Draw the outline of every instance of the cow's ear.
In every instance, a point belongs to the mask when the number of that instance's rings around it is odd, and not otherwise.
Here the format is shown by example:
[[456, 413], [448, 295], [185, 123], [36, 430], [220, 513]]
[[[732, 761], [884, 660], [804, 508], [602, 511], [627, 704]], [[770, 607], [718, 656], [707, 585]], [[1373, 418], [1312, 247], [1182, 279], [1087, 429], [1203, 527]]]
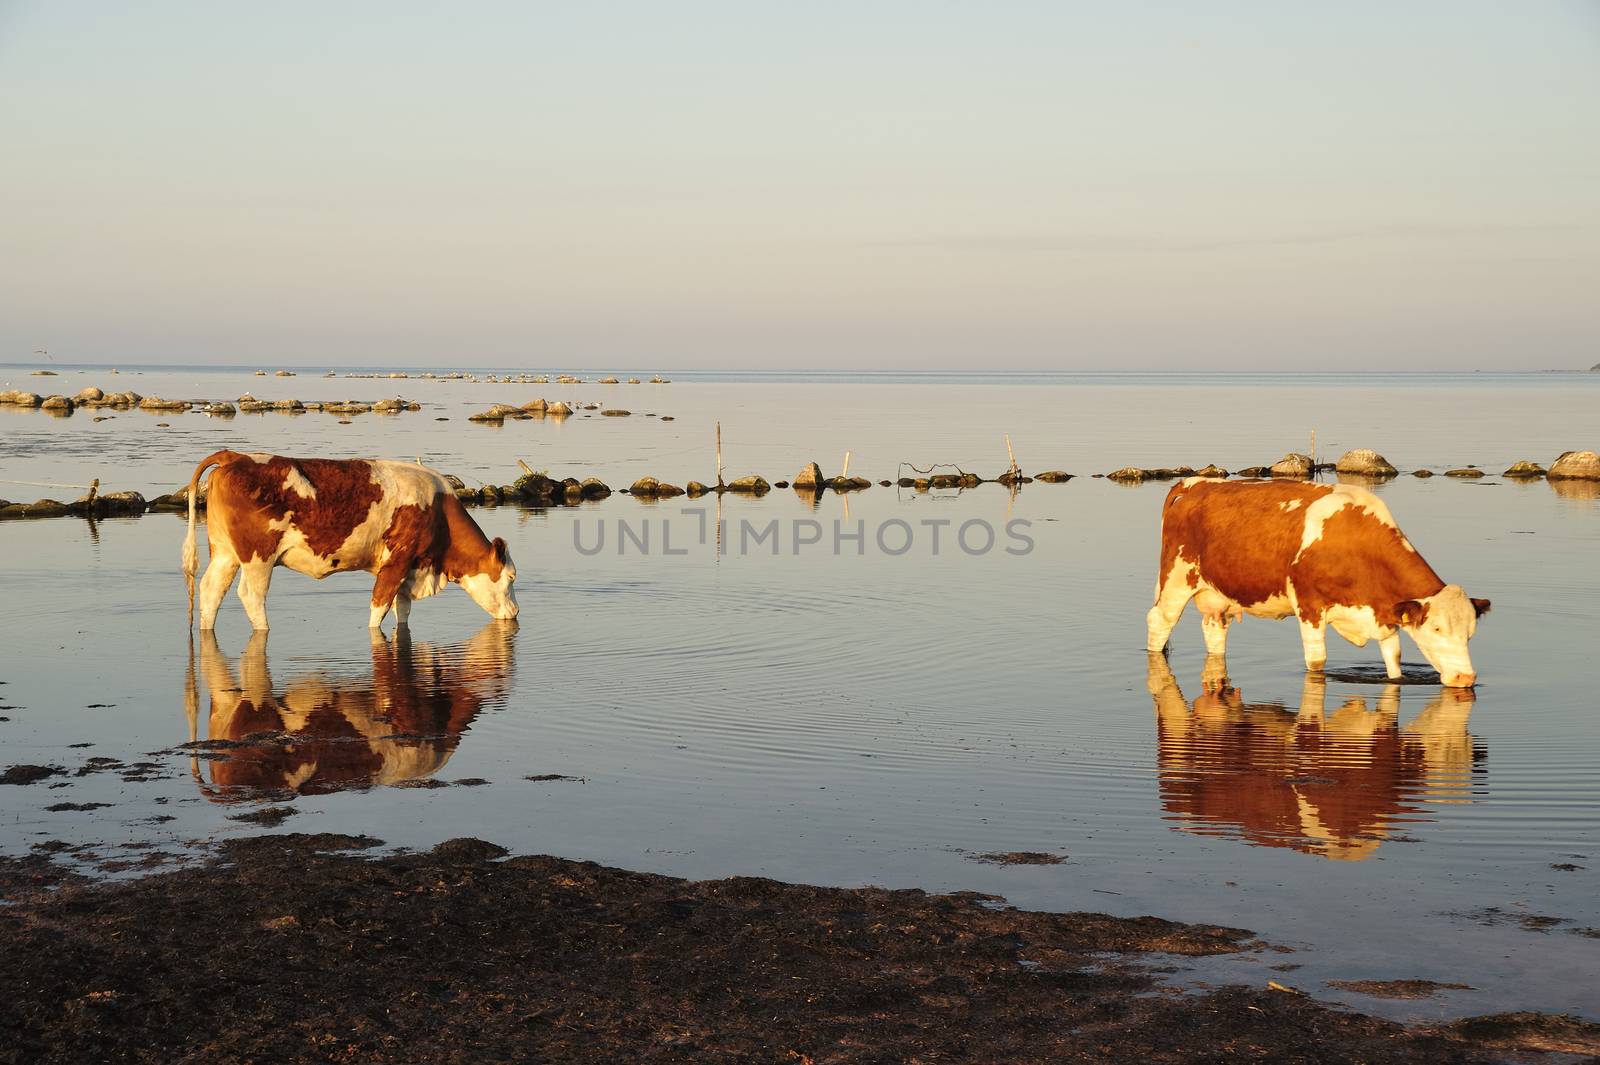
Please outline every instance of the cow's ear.
[[1417, 623], [1422, 614], [1422, 605], [1416, 600], [1406, 600], [1398, 603], [1394, 606], [1394, 611], [1400, 625], [1411, 625]]
[[1475, 598], [1471, 598], [1471, 602], [1477, 617], [1481, 617], [1490, 611], [1491, 607], [1491, 601], [1487, 599]]
[[507, 549], [505, 541], [501, 537], [497, 537], [492, 540], [492, 548], [494, 557], [497, 562], [501, 564], [505, 563], [507, 559]]

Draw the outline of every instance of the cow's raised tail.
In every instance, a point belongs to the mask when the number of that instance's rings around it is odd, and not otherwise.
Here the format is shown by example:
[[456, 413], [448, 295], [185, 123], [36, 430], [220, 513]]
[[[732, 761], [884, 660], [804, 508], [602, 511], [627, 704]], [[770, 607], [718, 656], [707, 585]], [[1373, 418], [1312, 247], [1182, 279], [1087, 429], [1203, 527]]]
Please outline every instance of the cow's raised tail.
[[188, 623], [192, 630], [195, 598], [195, 578], [198, 568], [198, 555], [196, 541], [196, 501], [200, 479], [209, 467], [229, 461], [236, 453], [225, 449], [209, 455], [196, 466], [192, 474], [188, 490], [188, 517], [187, 532], [182, 551], [182, 568], [185, 575], [188, 594]]

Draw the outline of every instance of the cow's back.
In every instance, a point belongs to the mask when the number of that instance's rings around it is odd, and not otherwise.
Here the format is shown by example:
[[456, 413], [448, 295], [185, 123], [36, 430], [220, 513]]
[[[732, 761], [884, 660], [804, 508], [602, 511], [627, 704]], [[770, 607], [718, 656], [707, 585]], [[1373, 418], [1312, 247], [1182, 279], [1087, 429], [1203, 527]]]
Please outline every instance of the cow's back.
[[1200, 579], [1235, 601], [1247, 607], [1283, 594], [1288, 575], [1303, 542], [1307, 510], [1334, 490], [1331, 486], [1281, 481], [1223, 481], [1189, 478], [1170, 490], [1163, 511], [1160, 579], [1165, 580], [1179, 559], [1194, 565]]
[[373, 562], [396, 510], [405, 506], [427, 509], [451, 489], [439, 474], [418, 464], [368, 459], [300, 459], [271, 455], [247, 455], [218, 467], [212, 474], [208, 490], [208, 524], [220, 528], [242, 561], [277, 559], [284, 551], [303, 550], [318, 559], [339, 559], [337, 569], [365, 568]]

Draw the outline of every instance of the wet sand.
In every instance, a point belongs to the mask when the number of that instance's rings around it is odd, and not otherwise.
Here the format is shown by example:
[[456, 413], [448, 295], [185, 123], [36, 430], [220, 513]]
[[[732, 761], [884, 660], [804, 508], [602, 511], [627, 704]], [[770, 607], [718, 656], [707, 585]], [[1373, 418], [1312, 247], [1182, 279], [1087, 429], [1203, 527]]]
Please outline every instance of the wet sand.
[[725, 1061], [809, 1062], [1207, 1060], [1454, 1062], [1505, 1060], [1512, 1049], [1600, 1050], [1600, 1026], [1534, 1016], [1475, 1018], [1427, 1032], [1326, 1006], [1290, 989], [1231, 987], [1185, 994], [1158, 982], [1173, 957], [1270, 950], [1244, 930], [1083, 913], [1049, 914], [1013, 910], [991, 896], [808, 887], [746, 877], [696, 882], [547, 857], [503, 858], [504, 850], [476, 839], [451, 840], [427, 852], [368, 859], [360, 851], [378, 844], [367, 837], [282, 835], [231, 840], [216, 861], [124, 882], [83, 881], [40, 854], [0, 862], [0, 886], [10, 904], [0, 911], [0, 1061]]

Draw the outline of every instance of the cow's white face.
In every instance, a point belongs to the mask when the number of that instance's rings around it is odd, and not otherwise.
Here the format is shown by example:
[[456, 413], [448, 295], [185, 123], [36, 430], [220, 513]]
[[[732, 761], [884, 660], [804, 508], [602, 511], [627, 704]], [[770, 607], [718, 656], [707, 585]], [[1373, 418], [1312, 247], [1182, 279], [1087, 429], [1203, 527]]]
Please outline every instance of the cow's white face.
[[1402, 629], [1410, 635], [1425, 658], [1439, 673], [1443, 684], [1450, 687], [1472, 687], [1476, 678], [1468, 651], [1468, 642], [1475, 633], [1477, 619], [1491, 607], [1488, 600], [1470, 599], [1459, 585], [1447, 585], [1436, 594], [1421, 600], [1409, 600], [1396, 606]]
[[509, 620], [518, 617], [519, 609], [513, 590], [516, 570], [502, 539], [495, 538], [491, 546], [493, 557], [500, 565], [499, 579], [492, 578], [487, 571], [462, 576], [459, 582], [463, 588], [491, 617], [501, 620]]

